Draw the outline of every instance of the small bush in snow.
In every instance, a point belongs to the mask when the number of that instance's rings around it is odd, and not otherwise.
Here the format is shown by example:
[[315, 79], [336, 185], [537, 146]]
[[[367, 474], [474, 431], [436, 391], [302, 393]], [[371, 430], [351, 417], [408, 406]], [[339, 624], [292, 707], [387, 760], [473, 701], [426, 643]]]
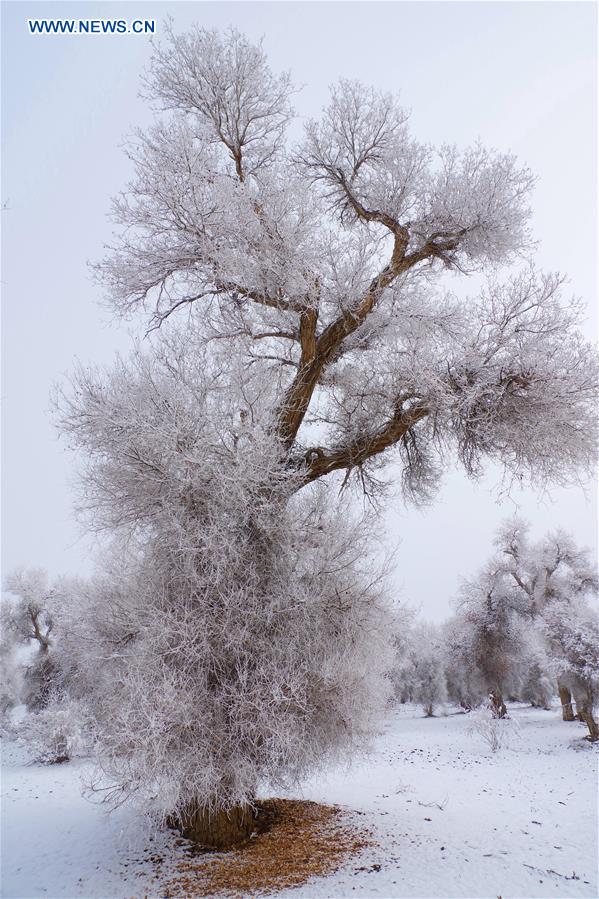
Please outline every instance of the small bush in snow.
[[500, 718], [495, 716], [490, 706], [483, 706], [472, 711], [469, 717], [468, 733], [473, 736], [480, 737], [488, 745], [492, 752], [511, 746], [518, 733], [518, 725], [514, 720], [507, 717]]
[[62, 762], [84, 753], [87, 744], [85, 723], [81, 708], [78, 703], [67, 702], [58, 699], [50, 702], [44, 709], [27, 715], [17, 727], [17, 735], [26, 746], [35, 761], [44, 764], [54, 764]]

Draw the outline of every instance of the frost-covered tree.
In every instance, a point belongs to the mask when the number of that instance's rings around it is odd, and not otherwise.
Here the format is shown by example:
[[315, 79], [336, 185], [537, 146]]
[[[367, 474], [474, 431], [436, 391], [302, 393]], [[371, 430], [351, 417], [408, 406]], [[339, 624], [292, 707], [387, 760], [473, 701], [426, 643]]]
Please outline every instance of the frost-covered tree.
[[23, 683], [22, 670], [17, 657], [17, 648], [11, 636], [6, 634], [3, 625], [3, 615], [0, 621], [0, 727], [10, 729], [10, 716], [12, 711], [21, 701], [23, 694]]
[[[56, 587], [49, 584], [47, 572], [42, 569], [19, 569], [7, 577], [5, 584], [8, 596], [3, 597], [1, 611], [3, 643], [2, 649], [7, 665], [13, 664], [23, 669], [22, 676], [13, 678], [13, 683], [20, 685], [19, 693], [14, 698], [15, 704], [21, 702], [33, 710], [44, 708], [55, 685], [56, 667], [54, 656], [52, 652], [55, 611]], [[24, 655], [23, 663], [20, 667], [14, 656], [19, 647], [31, 650]]]
[[445, 622], [442, 627], [444, 651], [444, 661], [448, 698], [466, 711], [470, 711], [480, 705], [490, 694], [482, 672], [478, 668], [476, 655], [473, 651], [473, 643], [470, 622], [465, 614], [456, 613]]
[[[535, 584], [535, 601], [533, 607], [534, 615], [540, 611], [542, 622], [546, 623], [552, 620], [553, 611], [563, 610], [562, 614], [568, 618], [568, 608], [579, 601], [583, 603], [596, 599], [599, 594], [599, 580], [596, 564], [592, 562], [588, 551], [577, 547], [571, 535], [559, 531], [545, 537], [533, 551], [533, 560], [530, 565], [533, 572], [538, 572]], [[577, 714], [581, 714], [585, 689], [580, 690], [572, 676], [563, 675], [558, 667], [557, 681], [564, 720], [573, 719], [571, 692], [579, 694], [580, 701], [577, 705]], [[551, 638], [551, 628], [545, 627], [550, 656], [555, 659], [561, 656], [561, 641]], [[582, 721], [587, 719], [582, 714]]]
[[476, 676], [490, 697], [492, 707], [497, 717], [504, 717], [507, 713], [503, 696], [518, 695], [523, 659], [527, 650], [527, 642], [522, 630], [522, 623], [520, 618], [521, 602], [518, 591], [514, 589], [496, 560], [492, 560], [473, 578], [463, 582], [457, 602], [457, 614], [452, 624], [454, 633], [461, 632], [452, 649], [452, 653], [459, 667], [463, 668], [471, 684]]
[[390, 700], [391, 704], [409, 702], [411, 697], [413, 665], [411, 661], [410, 652], [413, 639], [413, 629], [417, 610], [407, 605], [398, 606], [395, 607], [395, 627], [393, 641], [393, 653], [392, 662], [389, 672], [392, 689]]
[[241, 394], [230, 385], [239, 372], [225, 373], [199, 350], [194, 334], [174, 335], [105, 375], [81, 371], [76, 378], [76, 390], [63, 401], [63, 426], [87, 452], [83, 499], [96, 524], [121, 536], [110, 566], [82, 598], [89, 608], [81, 617], [94, 623], [95, 644], [78, 664], [99, 679], [90, 696], [95, 738], [108, 798], [116, 803], [135, 795], [162, 816], [178, 822], [184, 833], [205, 844], [223, 846], [247, 836], [253, 828], [252, 804], [260, 785], [292, 785], [309, 771], [364, 744], [385, 698], [394, 622], [383, 597], [383, 579], [372, 553], [367, 522], [327, 511], [328, 500], [321, 488], [297, 494], [297, 474], [287, 471], [268, 432], [239, 415], [232, 406]]
[[79, 755], [84, 756], [90, 753], [89, 735], [91, 722], [87, 721], [87, 708], [82, 702], [71, 700], [60, 693], [50, 696], [47, 705], [25, 716], [12, 731], [23, 744], [32, 759], [41, 764], [57, 764], [68, 761]]
[[518, 697], [521, 700], [530, 702], [533, 707], [549, 710], [551, 706], [551, 702], [555, 694], [555, 682], [551, 675], [553, 667], [545, 646], [538, 639], [532, 639], [529, 644], [529, 651], [526, 656]]
[[[370, 682], [358, 683], [384, 615], [364, 570], [366, 528], [344, 525], [335, 512], [339, 484], [358, 483], [371, 496], [398, 471], [405, 496], [420, 502], [431, 496], [450, 458], [457, 457], [474, 476], [485, 460], [497, 461], [515, 478], [563, 483], [593, 463], [597, 360], [576, 329], [578, 305], [561, 297], [562, 277], [537, 273], [530, 260], [529, 197], [534, 178], [511, 156], [482, 148], [431, 147], [410, 136], [406, 113], [394, 98], [347, 80], [338, 83], [320, 120], [308, 122], [301, 145], [291, 146], [285, 134], [292, 115], [290, 78], [270, 72], [263, 50], [233, 30], [224, 35], [198, 28], [155, 47], [144, 90], [158, 112], [156, 123], [128, 144], [134, 177], [113, 208], [117, 229], [113, 247], [96, 269], [116, 312], [145, 314], [155, 350], [119, 365], [108, 379], [81, 371], [63, 423], [88, 457], [83, 501], [96, 523], [125, 535], [134, 558], [125, 595], [135, 604], [135, 627], [122, 631], [121, 676], [123, 709], [139, 703], [153, 736], [131, 742], [114, 722], [114, 767], [133, 773], [128, 783], [151, 792], [171, 776], [165, 796], [179, 815], [201, 821], [224, 812], [243, 819], [258, 775], [303, 771], [360, 725]], [[493, 273], [478, 295], [461, 300], [449, 290], [449, 275]], [[332, 485], [330, 519], [321, 517], [318, 481]], [[181, 317], [190, 341], [172, 338], [172, 323]], [[499, 266], [521, 261], [523, 266], [502, 283]], [[196, 725], [219, 704], [220, 713], [200, 734]], [[329, 644], [340, 633], [345, 642], [338, 658]], [[215, 762], [206, 740], [221, 753]], [[251, 730], [250, 717], [266, 724]], [[350, 703], [346, 682], [356, 687]]]
[[580, 717], [588, 724], [591, 737], [596, 729], [592, 716], [592, 677], [576, 676], [577, 661], [567, 662], [569, 648], [584, 642], [581, 635], [585, 625], [589, 626], [589, 653], [593, 643], [594, 613], [588, 601], [599, 593], [598, 573], [587, 551], [577, 547], [572, 537], [562, 531], [549, 534], [536, 543], [529, 540], [527, 524], [516, 518], [504, 522], [495, 539], [495, 553], [481, 572], [463, 585], [458, 615], [452, 624], [451, 652], [466, 671], [473, 666], [498, 700], [505, 691], [539, 704], [547, 703], [551, 695], [546, 677], [552, 670], [556, 676], [564, 720], [573, 720], [571, 692], [575, 690], [580, 699]]
[[552, 603], [543, 613], [543, 628], [552, 651], [554, 668], [564, 686], [573, 692], [578, 718], [587, 725], [589, 731], [588, 739], [593, 742], [599, 741], [599, 726], [594, 716], [594, 707], [598, 705], [599, 695], [599, 613], [581, 598], [576, 598], [568, 604]]
[[408, 653], [409, 666], [407, 672], [407, 681], [409, 685], [409, 697], [412, 701], [421, 705], [426, 716], [432, 718], [435, 706], [445, 702], [447, 698], [447, 687], [443, 662], [444, 656], [442, 643], [439, 629], [430, 624], [421, 623], [412, 630]]
[[[557, 672], [557, 681], [564, 720], [573, 720], [572, 693], [574, 687], [579, 696], [581, 709], [577, 711], [582, 719], [587, 721], [587, 686], [577, 682], [572, 670], [566, 675], [556, 660], [563, 658], [562, 628], [557, 626], [558, 621], [580, 620], [577, 607], [587, 608], [587, 601], [599, 594], [599, 580], [596, 565], [592, 562], [588, 551], [577, 547], [571, 535], [561, 531], [548, 534], [536, 544], [529, 540], [526, 525], [517, 519], [505, 523], [498, 536], [496, 545], [504, 565], [505, 575], [519, 594], [523, 612], [537, 624], [546, 641], [546, 652]], [[554, 627], [557, 627], [555, 640], [551, 635]], [[588, 722], [591, 735], [594, 726]], [[593, 621], [587, 616], [586, 621]]]
[[407, 493], [420, 498], [431, 494], [452, 449], [473, 474], [485, 458], [499, 461], [515, 476], [529, 475], [535, 482], [566, 481], [595, 458], [595, 422], [592, 405], [597, 385], [597, 359], [576, 330], [577, 304], [561, 298], [562, 277], [536, 273], [529, 263], [503, 284], [495, 276], [480, 294], [461, 301], [449, 292], [443, 273], [480, 272], [522, 259], [531, 247], [528, 226], [532, 175], [510, 155], [491, 152], [478, 145], [466, 150], [421, 144], [409, 134], [407, 113], [394, 98], [349, 81], [339, 82], [320, 121], [309, 122], [302, 145], [289, 148], [285, 140], [292, 88], [288, 77], [271, 74], [262, 50], [234, 31], [225, 35], [197, 28], [156, 48], [146, 83], [147, 96], [167, 114], [129, 144], [134, 176], [126, 191], [114, 201], [114, 218], [120, 227], [112, 251], [96, 270], [119, 312], [148, 311], [153, 326], [186, 309], [190, 326], [207, 345], [222, 345], [227, 359], [245, 367], [252, 408], [239, 397], [239, 407], [269, 428], [286, 466], [308, 484], [337, 470], [370, 483], [385, 460], [397, 459]]
[[17, 725], [9, 724], [11, 732], [23, 740], [36, 759], [46, 763], [64, 761], [85, 745], [86, 717], [82, 700], [94, 689], [98, 674], [86, 661], [90, 645], [97, 637], [88, 620], [80, 620], [88, 613], [81, 601], [81, 597], [86, 588], [84, 582], [73, 579], [61, 578], [50, 582], [46, 571], [42, 569], [19, 569], [5, 578], [6, 593], [2, 598], [1, 612], [2, 634], [0, 652], [3, 680], [0, 711], [4, 714], [18, 704], [26, 705], [27, 714]]

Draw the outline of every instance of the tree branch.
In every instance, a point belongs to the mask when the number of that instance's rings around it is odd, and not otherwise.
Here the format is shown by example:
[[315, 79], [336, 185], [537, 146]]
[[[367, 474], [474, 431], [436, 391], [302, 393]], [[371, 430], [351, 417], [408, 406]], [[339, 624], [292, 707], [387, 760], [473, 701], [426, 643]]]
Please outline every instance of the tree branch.
[[[398, 277], [419, 262], [427, 258], [432, 253], [428, 245], [406, 257], [407, 238], [402, 228], [397, 234], [390, 262], [371, 283], [367, 292], [352, 310], [346, 310], [322, 332], [315, 342], [306, 342], [306, 353], [302, 342], [302, 362], [297, 375], [285, 394], [278, 416], [278, 435], [287, 449], [291, 448], [307, 411], [314, 391], [326, 366], [336, 357], [344, 340], [361, 326], [375, 306], [382, 292]], [[306, 319], [305, 328], [308, 333], [308, 323]]]
[[304, 304], [296, 303], [286, 299], [282, 296], [273, 297], [259, 291], [246, 288], [231, 282], [226, 282], [216, 281], [215, 286], [218, 292], [232, 294], [238, 298], [249, 299], [258, 304], [286, 311], [290, 311], [301, 313], [304, 309]]
[[414, 425], [430, 413], [425, 406], [417, 405], [406, 411], [397, 410], [396, 414], [380, 429], [354, 440], [346, 446], [333, 450], [326, 450], [319, 447], [309, 450], [304, 456], [300, 464], [307, 464], [302, 487], [336, 470], [350, 469], [360, 466], [370, 458], [381, 453], [391, 446], [399, 442]]

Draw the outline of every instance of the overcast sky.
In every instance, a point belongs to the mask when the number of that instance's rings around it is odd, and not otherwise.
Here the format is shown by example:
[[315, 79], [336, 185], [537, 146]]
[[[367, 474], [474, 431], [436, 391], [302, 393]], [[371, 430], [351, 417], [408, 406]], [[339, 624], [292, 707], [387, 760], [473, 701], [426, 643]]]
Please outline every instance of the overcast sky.
[[[534, 231], [540, 242], [538, 265], [569, 274], [571, 292], [584, 298], [590, 310], [585, 332], [594, 339], [597, 286], [597, 121], [597, 6], [593, 3], [384, 2], [222, 3], [30, 3], [22, 1], [2, 4], [3, 203], [2, 283], [3, 301], [3, 573], [20, 563], [42, 565], [53, 573], [90, 571], [90, 546], [73, 520], [72, 458], [57, 439], [49, 413], [49, 388], [71, 368], [74, 360], [105, 361], [130, 342], [125, 326], [110, 322], [87, 270], [86, 261], [99, 258], [111, 231], [106, 215], [110, 197], [125, 185], [130, 167], [119, 146], [124, 135], [150, 119], [145, 104], [138, 98], [139, 76], [149, 56], [150, 44], [145, 36], [32, 36], [27, 29], [27, 18], [155, 18], [159, 35], [164, 16], [171, 15], [178, 30], [194, 22], [221, 28], [233, 24], [255, 40], [263, 35], [273, 69], [290, 69], [295, 82], [305, 86], [294, 102], [300, 116], [315, 116], [326, 101], [328, 85], [342, 76], [356, 78], [386, 90], [400, 91], [403, 103], [412, 109], [412, 129], [419, 140], [470, 144], [478, 138], [489, 146], [514, 152], [540, 176], [534, 199]], [[558, 525], [569, 529], [586, 545], [596, 547], [596, 502], [581, 488], [555, 491], [543, 500], [527, 490], [505, 498], [496, 489], [499, 473], [493, 470], [478, 485], [451, 471], [435, 505], [423, 512], [404, 508], [396, 498], [388, 516], [388, 541], [401, 540], [396, 578], [398, 592], [431, 619], [444, 619], [461, 575], [471, 573], [486, 559], [496, 524], [518, 509], [531, 521], [535, 536]]]

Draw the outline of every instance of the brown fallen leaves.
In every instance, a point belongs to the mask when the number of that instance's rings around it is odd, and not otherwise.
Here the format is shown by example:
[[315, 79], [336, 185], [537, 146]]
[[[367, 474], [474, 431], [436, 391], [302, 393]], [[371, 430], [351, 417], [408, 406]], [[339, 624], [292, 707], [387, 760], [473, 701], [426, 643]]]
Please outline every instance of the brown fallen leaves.
[[331, 874], [350, 858], [374, 843], [369, 831], [358, 829], [351, 823], [349, 815], [340, 808], [308, 801], [274, 799], [259, 803], [257, 832], [245, 845], [233, 851], [196, 854], [179, 863], [176, 870], [164, 885], [164, 897], [226, 897], [236, 899], [301, 885], [311, 877]]

